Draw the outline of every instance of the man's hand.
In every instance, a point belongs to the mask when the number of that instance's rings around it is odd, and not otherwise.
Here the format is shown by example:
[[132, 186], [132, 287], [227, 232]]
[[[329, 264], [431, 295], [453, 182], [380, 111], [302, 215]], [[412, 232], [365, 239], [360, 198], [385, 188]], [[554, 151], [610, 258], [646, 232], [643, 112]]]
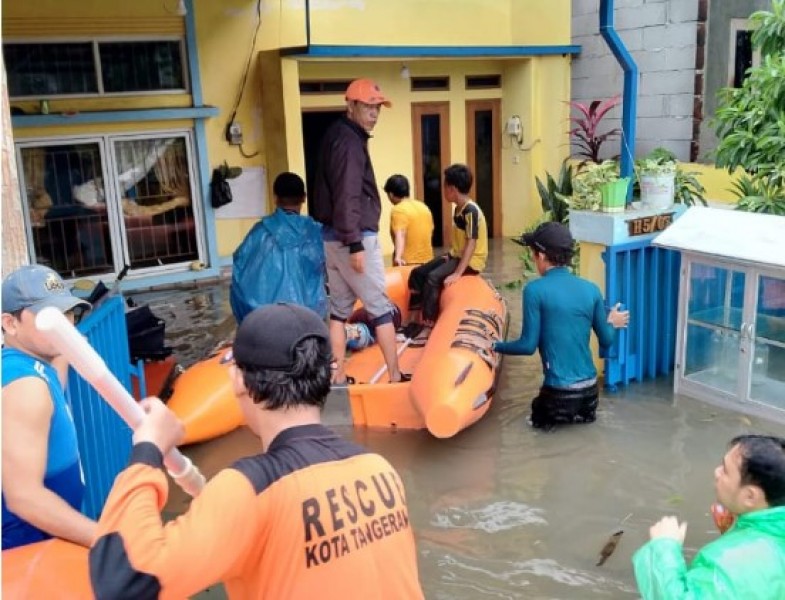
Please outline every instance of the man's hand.
[[140, 405], [145, 413], [145, 417], [133, 435], [133, 443], [137, 444], [145, 441], [154, 443], [165, 455], [183, 440], [185, 432], [183, 424], [174, 413], [163, 404], [158, 398], [150, 397], [141, 401]]
[[620, 311], [619, 308], [622, 303], [617, 303], [611, 310], [608, 315], [607, 322], [617, 329], [627, 327], [629, 319], [629, 311]]
[[364, 250], [359, 252], [353, 253], [350, 254], [350, 264], [353, 269], [358, 273], [364, 273], [365, 265], [365, 259]]
[[403, 258], [399, 258], [395, 257], [394, 259], [393, 257], [393, 264], [396, 266], [404, 266], [407, 264], [405, 260]]
[[666, 516], [650, 528], [650, 539], [667, 538], [673, 539], [683, 545], [686, 535], [687, 523], [683, 522], [680, 524], [675, 516]]

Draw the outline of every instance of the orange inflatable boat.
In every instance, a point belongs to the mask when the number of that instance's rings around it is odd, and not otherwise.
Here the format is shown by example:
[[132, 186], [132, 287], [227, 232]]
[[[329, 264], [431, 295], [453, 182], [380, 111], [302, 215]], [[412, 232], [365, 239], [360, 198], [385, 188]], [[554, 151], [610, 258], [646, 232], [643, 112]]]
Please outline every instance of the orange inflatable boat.
[[230, 346], [215, 352], [211, 356], [187, 369], [174, 382], [172, 395], [167, 404], [170, 409], [182, 420], [185, 430], [184, 444], [190, 444], [210, 439], [228, 433], [244, 424], [244, 418], [234, 395], [229, 376], [229, 369], [232, 355]]
[[[347, 402], [354, 425], [381, 428], [427, 429], [436, 437], [450, 437], [481, 418], [489, 409], [497, 374], [497, 356], [490, 349], [492, 342], [503, 338], [507, 322], [507, 311], [503, 299], [491, 284], [481, 276], [465, 276], [442, 293], [440, 318], [425, 342], [408, 340], [397, 342], [401, 370], [412, 374], [412, 382], [390, 384], [380, 348], [375, 344], [361, 350], [347, 353], [346, 372], [357, 382], [344, 388], [334, 388], [327, 403]], [[245, 423], [234, 396], [228, 374], [232, 348], [225, 348], [186, 370], [174, 383], [173, 394], [167, 405], [183, 420], [186, 432], [184, 443], [188, 444], [207, 440], [229, 432]], [[409, 295], [408, 276], [412, 267], [395, 267], [387, 270], [387, 294], [406, 316]]]
[[2, 600], [22, 600], [52, 598], [67, 600], [83, 600], [93, 597], [89, 578], [87, 548], [58, 539], [52, 539], [23, 546], [2, 552]]
[[[479, 419], [489, 410], [498, 371], [498, 356], [490, 349], [493, 342], [504, 337], [507, 321], [506, 305], [497, 290], [482, 276], [464, 276], [442, 293], [440, 314], [437, 322], [424, 344], [420, 341], [402, 340], [398, 344], [400, 370], [413, 374], [411, 382], [390, 384], [380, 347], [374, 345], [352, 354], [346, 360], [346, 371], [357, 383], [348, 386], [348, 396], [353, 423], [370, 427], [418, 429], [427, 428], [435, 437], [449, 438]], [[402, 308], [408, 305], [408, 269], [391, 269], [388, 275], [388, 294]]]

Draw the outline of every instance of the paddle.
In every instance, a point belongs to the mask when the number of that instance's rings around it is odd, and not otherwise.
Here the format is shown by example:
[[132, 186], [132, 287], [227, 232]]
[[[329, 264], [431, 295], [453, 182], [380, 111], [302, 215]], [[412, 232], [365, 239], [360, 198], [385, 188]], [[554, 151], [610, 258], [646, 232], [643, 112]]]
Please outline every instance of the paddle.
[[[48, 307], [41, 310], [36, 316], [36, 326], [84, 379], [90, 383], [96, 390], [129, 426], [132, 430], [136, 429], [145, 417], [144, 411], [110, 371], [104, 361], [81, 334], [60, 311], [52, 307]], [[205, 485], [205, 478], [194, 464], [176, 449], [172, 449], [164, 458], [164, 463], [170, 475], [181, 488], [192, 497], [197, 496]]]

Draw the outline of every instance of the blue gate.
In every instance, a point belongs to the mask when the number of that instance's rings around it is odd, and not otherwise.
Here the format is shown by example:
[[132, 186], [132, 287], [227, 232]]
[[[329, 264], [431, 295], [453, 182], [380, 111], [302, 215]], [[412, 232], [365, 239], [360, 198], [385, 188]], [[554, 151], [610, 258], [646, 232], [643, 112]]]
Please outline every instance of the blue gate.
[[651, 238], [643, 240], [608, 246], [602, 254], [606, 267], [606, 297], [610, 307], [620, 301], [630, 312], [629, 328], [619, 330], [616, 342], [605, 356], [605, 385], [614, 390], [618, 384], [627, 384], [632, 380], [640, 381], [672, 372], [674, 367], [680, 263], [680, 253], [651, 245]]
[[[131, 430], [114, 411], [95, 391], [89, 384], [71, 369], [69, 373], [68, 386], [86, 485], [86, 491], [83, 513], [92, 518], [98, 518], [116, 476], [127, 464], [131, 448]], [[113, 295], [102, 302], [88, 314], [78, 327], [125, 388], [131, 390], [131, 369], [123, 297]]]

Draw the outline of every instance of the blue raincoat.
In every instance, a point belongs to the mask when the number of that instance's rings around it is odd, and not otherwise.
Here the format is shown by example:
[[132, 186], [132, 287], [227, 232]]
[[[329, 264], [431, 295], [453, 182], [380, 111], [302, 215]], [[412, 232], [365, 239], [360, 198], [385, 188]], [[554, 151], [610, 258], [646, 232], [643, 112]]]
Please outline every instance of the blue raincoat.
[[327, 301], [325, 285], [325, 259], [320, 225], [309, 217], [297, 214], [278, 208], [274, 213], [263, 218], [252, 228], [234, 254], [230, 301], [233, 313], [238, 325], [246, 315], [259, 306], [279, 302], [290, 302], [308, 307], [324, 318], [327, 313]]
[[785, 596], [785, 506], [751, 512], [741, 515], [731, 529], [701, 549], [687, 569], [680, 544], [674, 539], [660, 538], [650, 541], [638, 550], [633, 557], [635, 576], [643, 600], [710, 600], [733, 599], [756, 600], [782, 600]]

